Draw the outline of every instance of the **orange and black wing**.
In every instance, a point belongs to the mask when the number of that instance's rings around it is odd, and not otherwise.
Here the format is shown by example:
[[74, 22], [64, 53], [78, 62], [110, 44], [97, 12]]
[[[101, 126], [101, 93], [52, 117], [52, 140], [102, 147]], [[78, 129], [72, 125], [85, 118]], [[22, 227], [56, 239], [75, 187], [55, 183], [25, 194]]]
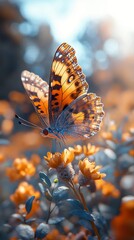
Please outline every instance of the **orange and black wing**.
[[36, 75], [33, 73], [25, 70], [25, 71], [22, 72], [21, 77], [22, 82], [25, 89], [36, 111], [43, 125], [49, 126], [49, 121], [48, 104], [48, 97], [49, 87], [47, 83], [48, 82], [43, 81], [38, 75]]
[[51, 72], [50, 76], [49, 93], [49, 117], [51, 126], [55, 126], [56, 120], [63, 110], [77, 98], [82, 95], [87, 93], [88, 88], [88, 84], [86, 81], [85, 76], [82, 71], [81, 67], [78, 65], [76, 56], [75, 55], [75, 51], [71, 46], [66, 43], [62, 43], [59, 47], [56, 52], [53, 59]]

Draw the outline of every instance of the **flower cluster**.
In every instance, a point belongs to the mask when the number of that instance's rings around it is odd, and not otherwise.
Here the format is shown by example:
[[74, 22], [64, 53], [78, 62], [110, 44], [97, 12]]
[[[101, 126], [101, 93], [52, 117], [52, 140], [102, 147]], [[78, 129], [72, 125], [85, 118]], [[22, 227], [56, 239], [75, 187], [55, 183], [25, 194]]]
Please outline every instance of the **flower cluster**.
[[[54, 168], [57, 170], [58, 176], [62, 179], [68, 179], [68, 180], [73, 178], [75, 173], [71, 163], [74, 159], [75, 155], [74, 152], [76, 151], [72, 148], [68, 148], [70, 149], [66, 149], [61, 153], [57, 152], [54, 154], [53, 154], [49, 152], [46, 154], [48, 155], [43, 158], [47, 161], [49, 167]], [[90, 184], [91, 179], [92, 180], [96, 180], [101, 179], [107, 175], [98, 171], [101, 169], [101, 166], [96, 166], [95, 162], [90, 162], [87, 157], [84, 160], [79, 162], [79, 169], [80, 169], [78, 177], [80, 186], [81, 185], [85, 185]], [[78, 146], [75, 148], [77, 149], [80, 147]], [[86, 149], [85, 147], [84, 145], [84, 149]], [[76, 156], [78, 153], [77, 151], [77, 153]]]
[[[38, 200], [40, 197], [40, 192], [34, 189], [34, 187], [26, 182], [21, 182], [18, 187], [13, 194], [10, 195], [10, 200], [15, 204], [17, 208], [17, 212], [21, 215], [24, 216], [22, 215], [26, 216], [26, 219], [28, 219], [32, 217], [37, 214], [40, 210], [40, 202]], [[36, 197], [32, 205], [31, 211], [28, 213], [26, 213], [25, 202], [32, 196]]]
[[40, 196], [40, 192], [35, 190], [34, 187], [26, 182], [21, 182], [18, 187], [13, 194], [11, 194], [10, 198], [13, 203], [18, 206], [19, 205], [25, 203], [28, 198], [32, 196], [36, 196], [35, 197], [37, 200]]
[[102, 180], [100, 180], [96, 182], [96, 186], [97, 190], [101, 191], [103, 195], [107, 197], [110, 196], [111, 198], [111, 196], [115, 198], [118, 198], [120, 196], [120, 192], [112, 183], [105, 181], [101, 179]]
[[13, 161], [13, 165], [12, 166], [7, 168], [6, 171], [6, 173], [10, 180], [13, 181], [19, 180], [24, 178], [33, 176], [35, 174], [36, 170], [33, 164], [34, 163], [29, 162], [26, 158], [17, 158]]

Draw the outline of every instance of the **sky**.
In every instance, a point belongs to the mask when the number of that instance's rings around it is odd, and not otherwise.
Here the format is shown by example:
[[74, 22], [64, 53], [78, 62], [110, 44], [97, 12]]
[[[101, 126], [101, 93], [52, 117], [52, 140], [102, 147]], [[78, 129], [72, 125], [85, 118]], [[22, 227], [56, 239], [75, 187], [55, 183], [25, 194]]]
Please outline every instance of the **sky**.
[[130, 45], [130, 35], [134, 34], [134, 16], [133, 12], [134, 6], [134, 1], [132, 0], [88, 0], [70, 0], [66, 1], [60, 0], [10, 0], [13, 2], [21, 2], [21, 11], [24, 17], [25, 17], [33, 24], [37, 26], [42, 23], [47, 22], [51, 25], [52, 33], [58, 42], [69, 41], [72, 43], [75, 41], [77, 34], [83, 31], [85, 25], [89, 20], [98, 21], [103, 19], [110, 18], [114, 20], [116, 28], [115, 32], [119, 37], [123, 39], [124, 43]]

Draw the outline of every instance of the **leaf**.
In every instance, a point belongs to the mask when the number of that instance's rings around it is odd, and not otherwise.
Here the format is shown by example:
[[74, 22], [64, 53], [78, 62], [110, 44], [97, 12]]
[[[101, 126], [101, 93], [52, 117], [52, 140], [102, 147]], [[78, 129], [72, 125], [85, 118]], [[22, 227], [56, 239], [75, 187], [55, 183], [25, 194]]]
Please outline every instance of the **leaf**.
[[41, 193], [44, 194], [45, 192], [45, 191], [44, 187], [42, 183], [38, 183]]
[[[12, 226], [9, 224], [3, 224], [3, 227], [1, 224], [2, 231], [7, 233], [11, 231], [12, 230]], [[1, 230], [1, 229], [0, 228], [0, 230]]]
[[50, 188], [51, 186], [51, 182], [47, 175], [43, 172], [39, 172], [39, 176], [42, 181]]
[[17, 220], [20, 220], [22, 223], [24, 221], [23, 217], [19, 214], [15, 213], [16, 214], [12, 214], [11, 217]]
[[116, 144], [112, 141], [110, 140], [106, 140], [106, 143], [108, 146], [109, 147], [113, 150], [117, 149], [116, 148]]
[[32, 208], [33, 201], [35, 198], [35, 196], [33, 196], [29, 198], [26, 202], [25, 206], [27, 213], [31, 213], [30, 212]]
[[61, 200], [67, 198], [67, 192], [68, 188], [64, 186], [60, 186], [62, 187], [58, 187], [53, 193], [53, 201], [57, 201], [56, 202]]
[[39, 224], [36, 230], [35, 234], [35, 238], [37, 238], [41, 239], [45, 237], [49, 232], [50, 229], [48, 224], [42, 223], [40, 224]]
[[66, 218], [63, 217], [54, 217], [48, 220], [50, 221], [48, 223], [52, 225], [53, 224], [57, 224], [61, 222]]
[[115, 152], [110, 149], [106, 148], [104, 151], [105, 154], [111, 159], [115, 160], [116, 159], [116, 155]]
[[32, 228], [28, 225], [22, 224], [21, 224], [16, 227], [16, 231], [18, 236], [21, 240], [34, 240], [34, 232]]
[[90, 213], [89, 213], [84, 210], [80, 210], [74, 209], [76, 210], [72, 210], [71, 213], [70, 211], [71, 215], [74, 215], [86, 220], [90, 221], [94, 221], [94, 220]]
[[65, 207], [69, 207], [68, 206], [72, 209], [73, 208], [74, 209], [78, 209], [83, 210], [84, 209], [83, 206], [78, 200], [74, 199], [66, 199], [68, 200], [61, 201], [57, 204], [60, 205], [64, 205]]
[[48, 190], [50, 189], [46, 189], [45, 194], [45, 198], [46, 196], [47, 200], [52, 201], [52, 195], [50, 191]]
[[117, 150], [116, 152], [118, 156], [122, 155], [129, 152], [132, 148], [133, 150], [132, 146], [128, 146], [120, 145]]
[[24, 222], [29, 224], [35, 222], [36, 220], [36, 218], [32, 218], [28, 219]]
[[89, 221], [82, 219], [81, 218], [78, 222], [80, 225], [92, 232], [93, 230], [91, 225]]
[[58, 187], [58, 190], [63, 191], [64, 190], [68, 190], [69, 188], [65, 186], [62, 186]]

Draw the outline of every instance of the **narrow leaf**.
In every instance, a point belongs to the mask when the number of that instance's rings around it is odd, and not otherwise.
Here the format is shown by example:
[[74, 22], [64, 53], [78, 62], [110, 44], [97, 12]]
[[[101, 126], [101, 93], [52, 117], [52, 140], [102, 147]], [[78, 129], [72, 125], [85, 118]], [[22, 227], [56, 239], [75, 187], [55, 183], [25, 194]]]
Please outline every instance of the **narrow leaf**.
[[40, 172], [39, 175], [40, 179], [49, 187], [51, 187], [51, 182], [47, 175], [43, 172]]
[[46, 189], [45, 194], [45, 198], [46, 196], [47, 200], [51, 201], [52, 200], [52, 196], [50, 191], [48, 190], [50, 189]]
[[38, 183], [41, 193], [44, 194], [45, 192], [45, 191], [44, 187], [42, 183]]
[[31, 213], [30, 212], [32, 208], [33, 201], [35, 198], [35, 196], [33, 196], [29, 198], [26, 202], [25, 206], [27, 213]]

